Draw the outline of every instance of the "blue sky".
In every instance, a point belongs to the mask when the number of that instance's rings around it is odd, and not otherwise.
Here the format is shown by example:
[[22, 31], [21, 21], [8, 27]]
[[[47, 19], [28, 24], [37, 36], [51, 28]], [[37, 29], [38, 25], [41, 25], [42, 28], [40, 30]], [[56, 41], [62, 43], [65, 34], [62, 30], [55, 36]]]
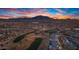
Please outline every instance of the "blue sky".
[[[50, 14], [55, 15], [58, 13], [64, 15], [68, 15], [69, 16], [70, 15], [79, 16], [79, 8], [0, 8], [0, 16], [14, 16], [18, 17], [16, 16], [26, 15], [28, 12], [28, 14], [32, 13], [36, 13], [38, 11], [42, 12], [41, 11], [43, 12], [41, 13], [45, 13], [46, 12]], [[42, 11], [42, 10], [46, 10], [47, 11]]]

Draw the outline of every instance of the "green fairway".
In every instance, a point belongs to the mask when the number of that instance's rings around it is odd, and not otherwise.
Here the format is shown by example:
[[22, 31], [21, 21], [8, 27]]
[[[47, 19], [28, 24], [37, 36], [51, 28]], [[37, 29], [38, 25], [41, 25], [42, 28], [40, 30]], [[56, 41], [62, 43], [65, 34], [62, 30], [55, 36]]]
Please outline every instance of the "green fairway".
[[59, 30], [57, 29], [51, 29], [44, 32], [48, 33], [50, 35], [53, 33], [55, 33]]
[[17, 37], [15, 39], [13, 42], [16, 43], [20, 41], [27, 35], [32, 33], [34, 32], [31, 32], [24, 34]]
[[43, 39], [41, 38], [36, 38], [34, 42], [33, 42], [29, 48], [26, 49], [28, 50], [37, 50], [41, 43]]
[[22, 35], [16, 38], [15, 39], [13, 42], [16, 43], [22, 40], [25, 36], [25, 35], [26, 34]]

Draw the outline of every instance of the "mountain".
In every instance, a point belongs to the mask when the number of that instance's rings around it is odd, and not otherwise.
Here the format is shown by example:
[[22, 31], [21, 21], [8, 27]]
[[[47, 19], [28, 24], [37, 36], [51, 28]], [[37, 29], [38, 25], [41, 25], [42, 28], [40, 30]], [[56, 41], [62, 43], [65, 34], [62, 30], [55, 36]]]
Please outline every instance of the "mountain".
[[23, 18], [19, 17], [21, 18], [16, 18], [4, 19], [0, 19], [0, 21], [7, 21], [11, 22], [9, 21], [16, 22], [51, 22], [52, 20], [53, 19], [46, 16], [35, 16], [37, 17], [27, 18], [29, 17], [25, 18], [26, 17]]
[[71, 23], [75, 22], [79, 23], [79, 20], [73, 19], [72, 20], [70, 19], [62, 20], [64, 19], [54, 19], [47, 16], [42, 16], [41, 15], [34, 17], [30, 18], [26, 17], [12, 18], [8, 19], [0, 19], [0, 22], [3, 21], [7, 22], [5, 21], [10, 22], [54, 22], [52, 23], [56, 22], [61, 23], [65, 22], [66, 23], [67, 22], [68, 23], [72, 22]]
[[40, 15], [35, 17], [31, 18], [33, 19], [52, 19], [46, 16], [43, 16]]

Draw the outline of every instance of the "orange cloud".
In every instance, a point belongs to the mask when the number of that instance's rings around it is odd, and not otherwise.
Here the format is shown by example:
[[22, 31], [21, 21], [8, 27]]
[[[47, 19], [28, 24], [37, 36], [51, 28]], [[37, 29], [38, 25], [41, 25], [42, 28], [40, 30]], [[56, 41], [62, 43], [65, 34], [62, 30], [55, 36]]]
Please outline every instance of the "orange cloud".
[[14, 17], [10, 16], [6, 15], [8, 16], [0, 15], [0, 19], [6, 19], [12, 18]]
[[[54, 15], [50, 14], [46, 12], [43, 13], [39, 12], [41, 13], [37, 12], [35, 13], [33, 13], [25, 14], [21, 16], [18, 17], [32, 17], [33, 17], [41, 15], [43, 16], [47, 16], [51, 18], [58, 19], [67, 19], [72, 17], [70, 16], [69, 16], [58, 13]], [[19, 18], [17, 17], [7, 16], [0, 16], [0, 18], [8, 19], [9, 18]]]
[[30, 17], [39, 16], [37, 15], [47, 16], [51, 18], [58, 19], [67, 19], [72, 17], [70, 16], [69, 16], [58, 13], [54, 15], [50, 14], [46, 12], [42, 13], [35, 13], [27, 14], [26, 16]]
[[57, 14], [53, 16], [57, 19], [67, 19], [72, 17], [65, 15], [58, 13]]

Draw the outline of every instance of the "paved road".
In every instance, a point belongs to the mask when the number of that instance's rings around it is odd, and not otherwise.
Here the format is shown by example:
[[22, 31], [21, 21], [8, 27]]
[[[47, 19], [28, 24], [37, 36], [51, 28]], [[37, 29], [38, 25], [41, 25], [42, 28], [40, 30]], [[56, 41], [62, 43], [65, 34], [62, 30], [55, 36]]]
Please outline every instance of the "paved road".
[[49, 49], [58, 49], [57, 44], [58, 46], [58, 41], [57, 43], [58, 39], [58, 37], [57, 33], [52, 33], [50, 37], [49, 45]]

